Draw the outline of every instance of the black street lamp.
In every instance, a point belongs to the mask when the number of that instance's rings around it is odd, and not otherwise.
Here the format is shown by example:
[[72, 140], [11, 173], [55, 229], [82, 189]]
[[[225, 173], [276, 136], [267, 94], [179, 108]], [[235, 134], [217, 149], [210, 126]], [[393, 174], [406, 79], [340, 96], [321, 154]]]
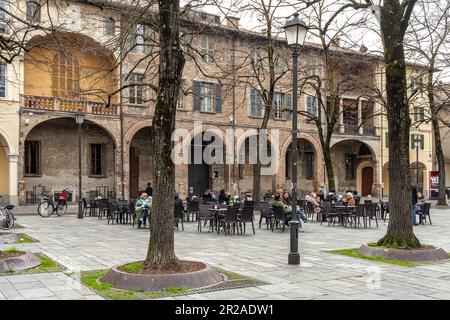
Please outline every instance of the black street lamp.
[[414, 141], [414, 145], [416, 150], [416, 186], [418, 192], [419, 190], [419, 149], [421, 145], [421, 139], [420, 135], [415, 135]]
[[297, 155], [298, 151], [297, 138], [298, 131], [297, 126], [297, 95], [298, 87], [297, 83], [298, 61], [299, 52], [304, 43], [308, 27], [303, 21], [299, 19], [299, 14], [295, 12], [293, 19], [287, 21], [284, 27], [288, 46], [291, 48], [293, 61], [292, 77], [293, 89], [293, 105], [292, 110], [293, 114], [292, 119], [292, 146], [291, 150], [292, 154], [292, 200], [293, 198], [292, 212], [290, 226], [290, 252], [288, 256], [288, 264], [300, 264], [300, 256], [298, 250], [298, 228], [299, 222], [296, 215], [297, 205]]
[[80, 110], [78, 110], [75, 114], [76, 123], [78, 124], [78, 160], [79, 181], [79, 185], [78, 206], [78, 219], [83, 219], [83, 211], [82, 190], [82, 185], [81, 164], [81, 127], [84, 121], [84, 119], [85, 113]]

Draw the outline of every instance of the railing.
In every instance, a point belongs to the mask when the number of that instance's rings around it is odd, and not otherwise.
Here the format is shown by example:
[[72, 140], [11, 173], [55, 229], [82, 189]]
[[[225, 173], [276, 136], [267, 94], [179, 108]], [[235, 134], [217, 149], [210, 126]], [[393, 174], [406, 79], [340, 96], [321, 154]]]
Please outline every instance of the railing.
[[116, 105], [112, 105], [108, 107], [102, 103], [91, 101], [66, 98], [53, 97], [39, 96], [23, 95], [22, 100], [22, 105], [24, 108], [40, 110], [50, 110], [68, 112], [73, 112], [82, 111], [86, 113], [101, 115], [116, 115], [118, 114]]
[[372, 125], [364, 125], [360, 126], [355, 124], [352, 124], [344, 123], [343, 127], [344, 129], [342, 133], [340, 130], [340, 125], [336, 124], [334, 131], [335, 134], [358, 135], [371, 136], [376, 136], [376, 131], [374, 126]]

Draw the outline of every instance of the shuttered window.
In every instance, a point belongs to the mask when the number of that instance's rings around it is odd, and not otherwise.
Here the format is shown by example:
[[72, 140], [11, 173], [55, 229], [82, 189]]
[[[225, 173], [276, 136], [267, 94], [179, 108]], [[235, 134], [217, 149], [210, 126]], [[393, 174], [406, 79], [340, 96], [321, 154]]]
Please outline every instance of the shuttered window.
[[139, 74], [132, 74], [131, 73], [129, 83], [130, 81], [129, 94], [129, 103], [132, 104], [142, 104], [143, 102], [143, 76]]
[[0, 96], [1, 98], [5, 98], [6, 96], [6, 64], [0, 64]]
[[306, 106], [307, 118], [309, 118], [316, 117], [318, 112], [317, 104], [317, 99], [315, 96], [307, 95], [306, 96]]
[[40, 4], [36, 2], [32, 1], [28, 1], [26, 5], [26, 18], [27, 22], [34, 23], [39, 23], [40, 21]]
[[222, 111], [221, 85], [219, 84], [210, 83], [206, 82], [194, 81], [193, 89], [194, 91], [194, 100], [193, 98], [194, 106], [194, 111], [211, 112], [221, 113]]
[[53, 60], [52, 67], [52, 92], [54, 97], [72, 97], [76, 95], [80, 90], [80, 69], [78, 61], [73, 55], [68, 52], [58, 52], [55, 56]]
[[255, 117], [262, 117], [263, 115], [263, 108], [264, 108], [263, 104], [263, 100], [261, 95], [260, 92], [253, 88], [251, 88], [250, 91], [250, 116]]
[[106, 144], [90, 144], [90, 169], [89, 171], [91, 176], [105, 176], [106, 174]]
[[25, 175], [40, 175], [41, 170], [40, 166], [41, 142], [39, 141], [25, 141], [25, 157], [24, 161], [25, 165]]

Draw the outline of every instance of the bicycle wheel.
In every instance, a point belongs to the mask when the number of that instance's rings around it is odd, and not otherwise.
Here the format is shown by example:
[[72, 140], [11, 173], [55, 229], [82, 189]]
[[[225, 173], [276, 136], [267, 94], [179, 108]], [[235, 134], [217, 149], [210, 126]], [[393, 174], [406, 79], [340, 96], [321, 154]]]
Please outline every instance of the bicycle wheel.
[[56, 212], [58, 216], [61, 216], [65, 214], [67, 209], [67, 203], [65, 202], [59, 202], [56, 207]]
[[53, 204], [51, 202], [47, 201], [44, 201], [40, 203], [38, 207], [38, 214], [42, 217], [46, 218], [51, 216], [53, 214], [54, 210]]
[[14, 224], [14, 217], [8, 212], [1, 216], [0, 217], [0, 229], [4, 230], [8, 230], [12, 228]]

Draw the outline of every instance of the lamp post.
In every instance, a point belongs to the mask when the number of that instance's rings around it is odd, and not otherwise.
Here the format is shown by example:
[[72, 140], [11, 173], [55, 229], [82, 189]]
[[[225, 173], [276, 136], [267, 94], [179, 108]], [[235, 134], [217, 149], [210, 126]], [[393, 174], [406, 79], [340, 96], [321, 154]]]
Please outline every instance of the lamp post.
[[304, 22], [299, 19], [299, 14], [295, 12], [293, 19], [287, 21], [284, 27], [288, 46], [292, 49], [293, 68], [292, 71], [293, 95], [292, 93], [293, 100], [292, 113], [293, 111], [292, 122], [292, 146], [291, 150], [292, 154], [292, 196], [293, 202], [290, 226], [290, 251], [288, 257], [288, 264], [300, 264], [300, 256], [298, 250], [298, 228], [299, 222], [296, 217], [297, 203], [297, 151], [298, 147], [297, 142], [297, 135], [298, 131], [297, 126], [297, 90], [298, 92], [297, 78], [298, 60], [299, 52], [304, 43], [304, 42], [308, 28]]
[[414, 145], [416, 150], [416, 186], [418, 193], [419, 191], [419, 150], [421, 143], [421, 138], [419, 135], [415, 135], [414, 141]]
[[78, 219], [83, 219], [83, 210], [82, 191], [82, 185], [81, 164], [81, 127], [84, 121], [84, 119], [85, 113], [80, 110], [78, 110], [75, 114], [76, 123], [78, 124], [78, 163], [79, 185], [78, 206]]

